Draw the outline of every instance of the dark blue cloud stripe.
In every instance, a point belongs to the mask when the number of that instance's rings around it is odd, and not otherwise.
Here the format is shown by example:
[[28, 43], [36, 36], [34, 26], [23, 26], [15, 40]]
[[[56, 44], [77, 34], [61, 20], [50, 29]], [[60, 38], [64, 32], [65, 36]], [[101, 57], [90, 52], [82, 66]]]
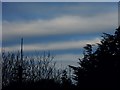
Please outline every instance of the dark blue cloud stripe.
[[81, 2], [83, 3], [64, 3], [66, 2], [62, 3], [43, 3], [39, 2], [38, 4], [38, 2], [34, 3], [26, 2], [28, 3], [23, 2], [25, 3], [20, 2], [22, 3], [8, 3], [4, 2], [3, 5], [2, 12], [3, 10], [3, 20], [12, 21], [23, 21], [21, 20], [26, 21], [30, 20], [45, 19], [49, 19], [57, 17], [60, 15], [80, 15], [85, 17], [86, 16], [88, 17], [98, 15], [96, 14], [100, 15], [99, 14], [111, 11], [117, 11], [117, 4], [116, 2], [108, 3], [110, 2], [105, 3], [105, 2], [102, 3], [98, 2], [100, 3], [95, 2], [91, 3], [87, 2], [88, 3]]

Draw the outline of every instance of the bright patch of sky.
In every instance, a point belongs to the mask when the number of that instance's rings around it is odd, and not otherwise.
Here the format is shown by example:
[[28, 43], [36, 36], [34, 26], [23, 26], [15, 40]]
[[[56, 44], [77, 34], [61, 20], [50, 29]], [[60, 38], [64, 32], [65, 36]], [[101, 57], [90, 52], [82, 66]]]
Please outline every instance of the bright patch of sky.
[[26, 55], [29, 54], [35, 54], [35, 52], [47, 51], [48, 50], [56, 56], [55, 58], [57, 62], [62, 62], [65, 66], [71, 64], [77, 65], [73, 62], [77, 63], [78, 57], [82, 57], [83, 47], [87, 44], [93, 44], [100, 43], [101, 36], [103, 32], [109, 33], [113, 33], [114, 31], [118, 26], [118, 3], [116, 2], [98, 2], [100, 3], [94, 2], [79, 2], [81, 3], [76, 2], [72, 3], [64, 2], [59, 3], [55, 2], [54, 3], [46, 2], [48, 3], [42, 2], [27, 2], [11, 3], [3, 2], [2, 13], [3, 16], [2, 19], [3, 40], [2, 44], [6, 51], [15, 51], [20, 49], [20, 38], [23, 37], [24, 39], [24, 52]]

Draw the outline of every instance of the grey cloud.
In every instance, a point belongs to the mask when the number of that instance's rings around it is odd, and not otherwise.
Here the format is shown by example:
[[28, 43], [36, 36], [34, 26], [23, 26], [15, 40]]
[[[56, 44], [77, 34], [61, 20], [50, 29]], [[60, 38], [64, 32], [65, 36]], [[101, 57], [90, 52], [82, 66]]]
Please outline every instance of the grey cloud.
[[[47, 44], [40, 44], [42, 43], [32, 44], [24, 45], [24, 51], [33, 51], [48, 50], [62, 50], [73, 49], [82, 48], [87, 44], [93, 44], [100, 43], [100, 39], [98, 38], [93, 38], [95, 39], [88, 40], [84, 40], [72, 41], [68, 41], [64, 42], [63, 40], [63, 42], [59, 42]], [[5, 50], [6, 51], [16, 51], [20, 49], [20, 48], [19, 44], [18, 46], [15, 46], [3, 47]]]
[[90, 17], [85, 18], [80, 16], [74, 16], [66, 15], [54, 18], [50, 20], [38, 20], [27, 22], [13, 22], [3, 21], [3, 35], [4, 39], [8, 39], [13, 38], [17, 36], [24, 37], [28, 36], [29, 37], [37, 35], [50, 35], [65, 34], [80, 33], [82, 34], [87, 33], [102, 32], [106, 32], [104, 31], [114, 27], [115, 29], [117, 26], [118, 22], [117, 18], [118, 16], [117, 12], [111, 12], [109, 13], [101, 14], [96, 16]]

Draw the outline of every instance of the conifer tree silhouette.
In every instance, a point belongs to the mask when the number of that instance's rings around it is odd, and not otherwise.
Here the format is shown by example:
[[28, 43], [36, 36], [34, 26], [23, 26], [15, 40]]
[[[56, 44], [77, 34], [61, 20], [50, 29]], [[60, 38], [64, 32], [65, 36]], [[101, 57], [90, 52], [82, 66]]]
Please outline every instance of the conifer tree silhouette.
[[120, 27], [118, 27], [113, 35], [112, 35], [105, 33], [103, 34], [103, 38], [95, 51], [92, 50], [92, 45], [87, 45], [84, 47], [85, 51], [84, 54], [84, 58], [80, 59], [79, 60], [79, 66], [77, 67], [73, 66], [69, 66], [74, 70], [74, 75], [73, 79], [77, 81], [78, 82], [77, 85], [79, 88], [107, 88], [112, 89], [119, 88], [119, 86], [118, 84], [120, 80], [119, 81], [120, 65], [120, 33]]

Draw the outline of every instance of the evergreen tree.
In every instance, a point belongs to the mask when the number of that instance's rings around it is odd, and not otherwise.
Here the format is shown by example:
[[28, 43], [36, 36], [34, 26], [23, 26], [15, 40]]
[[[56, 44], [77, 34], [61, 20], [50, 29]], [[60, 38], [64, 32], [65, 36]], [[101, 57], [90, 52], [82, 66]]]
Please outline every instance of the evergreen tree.
[[84, 57], [81, 59], [79, 59], [79, 66], [77, 67], [73, 66], [69, 66], [74, 70], [74, 75], [73, 79], [77, 81], [78, 82], [77, 85], [79, 88], [113, 88], [111, 89], [117, 88], [119, 87], [118, 82], [119, 84], [120, 63], [119, 58], [120, 60], [120, 27], [117, 29], [116, 30], [114, 35], [112, 35], [104, 33], [102, 37], [103, 37], [100, 44], [99, 43], [97, 48], [93, 53], [92, 46], [93, 45], [88, 44], [84, 47], [85, 51], [84, 53]]

